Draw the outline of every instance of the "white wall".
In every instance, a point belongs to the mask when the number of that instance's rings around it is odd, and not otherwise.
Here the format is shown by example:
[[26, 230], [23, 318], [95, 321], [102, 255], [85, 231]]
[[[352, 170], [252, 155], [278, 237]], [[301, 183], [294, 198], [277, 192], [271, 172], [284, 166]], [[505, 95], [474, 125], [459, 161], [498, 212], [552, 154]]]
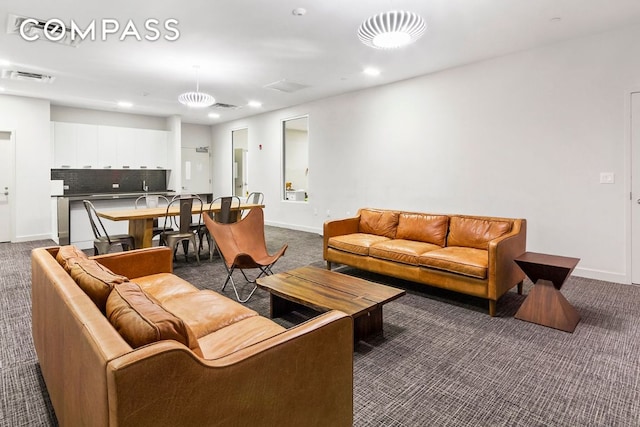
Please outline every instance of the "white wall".
[[209, 125], [202, 125], [182, 123], [181, 128], [181, 165], [185, 165], [185, 161], [190, 163], [188, 180], [186, 176], [187, 171], [186, 167], [182, 167], [182, 191], [200, 194], [211, 193], [211, 186], [210, 163], [209, 153], [205, 153], [196, 151], [197, 148], [206, 147], [210, 150], [211, 146], [211, 129]]
[[51, 105], [51, 121], [89, 124], [109, 126], [163, 130], [167, 130], [167, 118], [114, 111], [107, 111]]
[[51, 205], [50, 192], [50, 105], [48, 101], [38, 99], [4, 95], [0, 95], [0, 130], [15, 132], [15, 189], [10, 193], [14, 200], [15, 226], [13, 230], [14, 236], [12, 241], [25, 241], [51, 238], [51, 213], [49, 209]]
[[[324, 220], [348, 216], [365, 206], [433, 212], [522, 217], [528, 219], [528, 250], [582, 258], [575, 274], [607, 280], [629, 283], [628, 248], [629, 174], [626, 156], [628, 149], [628, 97], [631, 90], [640, 87], [640, 25], [586, 38], [577, 39], [372, 89], [356, 92], [213, 127], [215, 191], [230, 186], [230, 129], [249, 127], [250, 173], [262, 184], [266, 199], [265, 217], [268, 223], [321, 232]], [[309, 113], [309, 203], [292, 203], [281, 200], [281, 120]], [[599, 172], [615, 172], [616, 182], [612, 185], [599, 184]]]

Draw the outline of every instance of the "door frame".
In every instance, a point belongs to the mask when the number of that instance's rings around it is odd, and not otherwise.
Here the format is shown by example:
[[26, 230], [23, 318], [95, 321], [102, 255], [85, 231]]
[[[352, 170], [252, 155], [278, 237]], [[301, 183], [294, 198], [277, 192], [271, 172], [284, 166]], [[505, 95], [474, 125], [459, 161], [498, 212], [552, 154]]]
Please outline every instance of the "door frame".
[[16, 146], [15, 142], [16, 138], [16, 131], [13, 129], [4, 129], [0, 128], [0, 132], [7, 132], [10, 134], [9, 145], [11, 164], [11, 169], [9, 172], [9, 186], [10, 190], [9, 205], [9, 242], [16, 242], [16, 226], [15, 228], [16, 220], [15, 202], [16, 188], [15, 181], [16, 183]]
[[[249, 186], [249, 174], [248, 163], [249, 141], [249, 128], [248, 124], [243, 126], [235, 127], [230, 130], [231, 140], [231, 178], [231, 190], [230, 194], [234, 194], [235, 190], [234, 168], [235, 158], [235, 151], [234, 142], [233, 138], [234, 132], [239, 131], [246, 130], [247, 136], [247, 146], [246, 151], [247, 155], [243, 157], [245, 157], [247, 161], [242, 168], [246, 170], [245, 175], [247, 178], [247, 190]], [[239, 196], [243, 199], [247, 196], [243, 194], [244, 195]], [[244, 182], [243, 185], [244, 188]]]
[[[632, 128], [633, 120], [632, 99], [635, 94], [640, 94], [640, 88], [629, 89], [626, 95], [624, 108], [625, 116], [624, 136], [626, 141], [624, 155], [626, 159], [624, 163], [626, 182], [624, 188], [627, 199], [628, 207], [626, 210], [626, 219], [625, 223], [626, 227], [625, 234], [628, 236], [626, 240], [626, 262], [625, 283], [629, 284], [633, 284], [633, 259], [634, 253], [633, 230], [633, 218], [634, 200], [640, 198], [640, 188], [634, 190], [633, 185], [633, 143], [634, 145]], [[640, 243], [639, 241], [637, 251], [640, 252]]]

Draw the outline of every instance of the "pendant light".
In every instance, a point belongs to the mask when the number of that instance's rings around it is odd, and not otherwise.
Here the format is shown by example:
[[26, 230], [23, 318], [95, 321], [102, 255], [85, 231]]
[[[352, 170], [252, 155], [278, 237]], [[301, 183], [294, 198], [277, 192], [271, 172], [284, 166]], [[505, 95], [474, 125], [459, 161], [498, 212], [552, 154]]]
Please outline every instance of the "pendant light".
[[191, 108], [203, 108], [208, 107], [212, 105], [216, 102], [214, 97], [212, 95], [199, 91], [198, 65], [193, 67], [196, 69], [196, 92], [186, 92], [179, 95], [178, 99], [180, 103], [187, 106]]
[[379, 49], [393, 49], [401, 47], [414, 42], [418, 39], [425, 33], [426, 27], [424, 19], [415, 13], [406, 11], [393, 10], [376, 15], [371, 17], [361, 24], [358, 30], [358, 36], [362, 43], [368, 46]]

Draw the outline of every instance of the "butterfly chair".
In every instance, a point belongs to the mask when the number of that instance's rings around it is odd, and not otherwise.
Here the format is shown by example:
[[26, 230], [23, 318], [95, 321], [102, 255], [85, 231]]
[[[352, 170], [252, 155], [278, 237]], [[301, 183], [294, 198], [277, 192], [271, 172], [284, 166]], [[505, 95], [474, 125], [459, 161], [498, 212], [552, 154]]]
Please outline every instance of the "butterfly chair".
[[94, 205], [88, 200], [83, 200], [83, 203], [88, 214], [89, 219], [95, 239], [93, 243], [94, 249], [94, 255], [100, 255], [108, 253], [113, 246], [121, 245], [123, 250], [135, 249], [135, 245], [134, 236], [122, 234], [109, 236], [100, 218], [97, 214]]
[[[169, 202], [168, 198], [164, 196], [160, 195], [142, 195], [136, 199], [134, 205], [135, 209], [137, 209], [144, 206], [144, 207], [151, 208], [164, 207], [168, 206]], [[165, 229], [164, 227], [160, 227], [159, 224], [158, 218], [154, 218], [153, 221], [152, 238], [160, 234], [165, 231], [169, 231], [174, 230], [171, 228]]]
[[[213, 200], [209, 206], [209, 209], [206, 215], [214, 218], [216, 222], [224, 224], [235, 222], [239, 219], [238, 216], [239, 209], [241, 202], [239, 197], [235, 196], [222, 196]], [[203, 249], [203, 241], [206, 236], [208, 244], [210, 261], [213, 261], [213, 254], [215, 245], [212, 242], [211, 236], [206, 227], [202, 227], [198, 233], [200, 240], [199, 250]], [[212, 209], [218, 202], [220, 205], [220, 211], [213, 213]]]
[[[226, 287], [227, 283], [231, 282], [235, 294], [238, 301], [243, 303], [249, 300], [257, 288], [256, 280], [264, 275], [272, 274], [271, 268], [275, 263], [285, 252], [288, 246], [286, 244], [273, 255], [269, 255], [267, 251], [264, 232], [264, 218], [262, 208], [252, 208], [247, 216], [240, 221], [228, 224], [220, 224], [205, 214], [204, 219], [205, 224], [212, 237], [221, 256], [228, 274], [222, 289]], [[247, 282], [254, 283], [254, 287], [245, 299], [240, 298], [235, 284], [232, 275], [236, 268], [240, 270]], [[260, 269], [259, 273], [254, 280], [250, 280], [245, 273], [246, 269]]]
[[[246, 203], [249, 204], [262, 205], [264, 200], [264, 194], [261, 192], [253, 192], [248, 195], [246, 199]], [[248, 210], [243, 210], [242, 213], [243, 218], [244, 216], [248, 215]]]
[[[182, 242], [186, 262], [187, 260], [189, 242], [193, 243], [193, 247], [196, 254], [196, 258], [198, 263], [200, 262], [196, 241], [196, 230], [192, 228], [192, 211], [194, 202], [198, 208], [198, 223], [202, 225], [202, 210], [203, 204], [201, 199], [196, 196], [175, 196], [170, 202], [167, 208], [163, 227], [171, 231], [163, 231], [160, 235], [160, 243], [174, 249], [174, 258], [177, 251], [177, 247], [178, 243]], [[170, 215], [170, 211], [177, 206], [179, 206], [179, 216]], [[177, 230], [171, 229], [175, 226]]]

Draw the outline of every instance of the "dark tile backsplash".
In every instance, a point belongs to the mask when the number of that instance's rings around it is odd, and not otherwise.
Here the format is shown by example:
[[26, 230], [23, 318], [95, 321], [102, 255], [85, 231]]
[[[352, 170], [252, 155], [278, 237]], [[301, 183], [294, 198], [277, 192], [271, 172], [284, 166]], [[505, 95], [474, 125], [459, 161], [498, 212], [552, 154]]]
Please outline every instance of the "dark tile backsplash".
[[[51, 169], [51, 180], [63, 180], [65, 185], [70, 187], [64, 190], [64, 195], [84, 195], [108, 193], [132, 193], [144, 191], [143, 187], [143, 183], [147, 185], [149, 192], [163, 192], [167, 191], [167, 170], [137, 170], [115, 169]], [[119, 188], [113, 188], [113, 184], [119, 184]]]

